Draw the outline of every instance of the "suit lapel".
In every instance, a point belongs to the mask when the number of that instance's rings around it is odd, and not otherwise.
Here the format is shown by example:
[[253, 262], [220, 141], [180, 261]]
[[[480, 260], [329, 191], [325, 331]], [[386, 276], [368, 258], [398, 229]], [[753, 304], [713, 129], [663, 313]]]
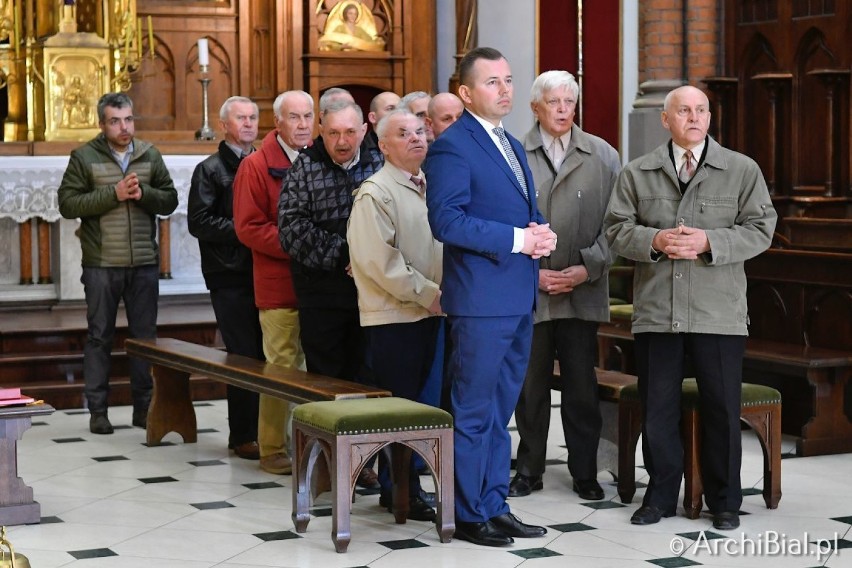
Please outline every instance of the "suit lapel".
[[[470, 132], [472, 137], [483, 150], [503, 172], [522, 197], [524, 197], [524, 192], [507, 161], [501, 152], [497, 149], [496, 144], [478, 121], [466, 111], [463, 115], [466, 127]], [[515, 146], [512, 142], [510, 137], [510, 142], [517, 157], [523, 149]], [[529, 175], [527, 177], [527, 186], [531, 187]]]

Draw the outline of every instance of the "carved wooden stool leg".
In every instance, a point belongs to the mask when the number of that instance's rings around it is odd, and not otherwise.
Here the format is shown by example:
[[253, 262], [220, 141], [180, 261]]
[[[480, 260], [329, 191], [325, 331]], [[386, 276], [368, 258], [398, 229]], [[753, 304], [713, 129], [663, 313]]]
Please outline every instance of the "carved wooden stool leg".
[[618, 493], [623, 503], [631, 503], [636, 491], [635, 472], [635, 459], [636, 447], [641, 430], [641, 404], [637, 401], [620, 401], [618, 409], [619, 416], [618, 423], [619, 432], [618, 437], [618, 482], [617, 487]]
[[702, 498], [703, 486], [701, 478], [699, 452], [700, 454], [700, 421], [698, 408], [685, 408], [682, 414], [682, 434], [684, 458], [684, 499], [683, 503], [686, 518], [695, 519], [699, 517], [702, 507]]
[[411, 448], [400, 443], [395, 443], [390, 445], [391, 461], [392, 466], [393, 498], [393, 504], [392, 508], [396, 524], [406, 524], [409, 508], [409, 475], [411, 456]]
[[332, 442], [331, 461], [330, 467], [331, 471], [333, 508], [332, 517], [332, 539], [337, 553], [345, 553], [351, 540], [350, 519], [350, 513], [354, 476], [358, 473], [352, 471], [352, 461], [351, 456], [352, 452], [351, 441], [348, 436], [338, 434]]
[[764, 459], [764, 466], [763, 495], [767, 508], [773, 509], [777, 508], [781, 495], [781, 459], [780, 455], [781, 439], [781, 404], [770, 404], [759, 406], [743, 408], [741, 418], [745, 422], [754, 430], [760, 442]]
[[437, 459], [437, 463], [432, 465], [432, 469], [436, 477], [437, 495], [436, 503], [437, 507], [437, 530], [440, 541], [445, 543], [450, 542], [455, 531], [454, 508], [454, 465], [453, 442], [453, 429], [448, 429], [440, 431], [439, 438], [440, 449], [437, 456], [432, 459]]
[[311, 457], [306, 450], [308, 436], [301, 428], [298, 422], [293, 421], [293, 444], [292, 481], [293, 485], [292, 498], [292, 510], [291, 517], [297, 533], [302, 533], [306, 532], [310, 519], [309, 508], [310, 497], [309, 492], [309, 476]]

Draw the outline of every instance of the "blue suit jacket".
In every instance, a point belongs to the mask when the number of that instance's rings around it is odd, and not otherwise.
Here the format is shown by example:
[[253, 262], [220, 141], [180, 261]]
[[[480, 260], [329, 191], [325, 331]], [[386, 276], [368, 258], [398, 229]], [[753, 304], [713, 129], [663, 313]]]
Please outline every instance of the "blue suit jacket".
[[444, 132], [431, 146], [425, 165], [428, 183], [427, 200], [431, 228], [436, 239], [444, 243], [444, 268], [441, 305], [446, 313], [457, 316], [511, 316], [531, 313], [534, 307], [538, 281], [538, 262], [523, 254], [512, 254], [514, 227], [524, 228], [532, 221], [543, 223], [543, 218], [537, 210], [533, 177], [527, 165], [524, 149], [518, 140], [507, 134], [515, 153], [525, 172], [529, 196], [528, 200], [509, 165], [481, 124], [466, 110], [460, 119]]

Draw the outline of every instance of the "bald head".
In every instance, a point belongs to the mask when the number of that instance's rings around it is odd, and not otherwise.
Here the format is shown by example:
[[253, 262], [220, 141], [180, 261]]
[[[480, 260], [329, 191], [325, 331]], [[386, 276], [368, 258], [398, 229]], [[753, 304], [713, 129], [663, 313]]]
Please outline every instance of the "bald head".
[[448, 127], [460, 118], [464, 110], [463, 102], [455, 95], [451, 93], [439, 93], [430, 100], [427, 111], [427, 116], [426, 121], [433, 131], [436, 138], [442, 134]]
[[400, 97], [395, 93], [389, 91], [385, 91], [375, 96], [372, 100], [370, 106], [370, 111], [368, 115], [368, 119], [374, 130], [381, 119], [396, 108], [400, 101]]
[[673, 142], [682, 148], [690, 150], [701, 144], [706, 139], [709, 128], [710, 114], [709, 100], [705, 93], [699, 89], [692, 86], [682, 86], [668, 93], [664, 101], [664, 109], [661, 114], [661, 120], [663, 125], [670, 133]]

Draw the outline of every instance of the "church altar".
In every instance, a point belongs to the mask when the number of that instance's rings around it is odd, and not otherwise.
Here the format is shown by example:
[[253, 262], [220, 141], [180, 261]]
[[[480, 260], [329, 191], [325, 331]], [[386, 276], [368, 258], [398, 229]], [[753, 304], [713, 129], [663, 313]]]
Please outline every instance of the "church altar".
[[[79, 241], [75, 233], [80, 221], [63, 219], [58, 210], [57, 191], [68, 163], [68, 156], [0, 156], [0, 302], [80, 300], [84, 298], [81, 277], [81, 253]], [[187, 227], [187, 200], [192, 174], [196, 166], [206, 155], [164, 155], [164, 160], [170, 172], [178, 193], [178, 208], [168, 217], [170, 265], [171, 278], [160, 280], [160, 295], [186, 295], [206, 292], [200, 268], [200, 258], [197, 240], [189, 234]], [[32, 231], [31, 240], [37, 240], [48, 234], [50, 243], [43, 248], [49, 252], [49, 269], [52, 282], [46, 283], [24, 284], [20, 283], [21, 267], [21, 240], [28, 237], [21, 232]], [[32, 247], [33, 265], [39, 266], [39, 247]], [[37, 227], [44, 221], [50, 228], [40, 234]]]

